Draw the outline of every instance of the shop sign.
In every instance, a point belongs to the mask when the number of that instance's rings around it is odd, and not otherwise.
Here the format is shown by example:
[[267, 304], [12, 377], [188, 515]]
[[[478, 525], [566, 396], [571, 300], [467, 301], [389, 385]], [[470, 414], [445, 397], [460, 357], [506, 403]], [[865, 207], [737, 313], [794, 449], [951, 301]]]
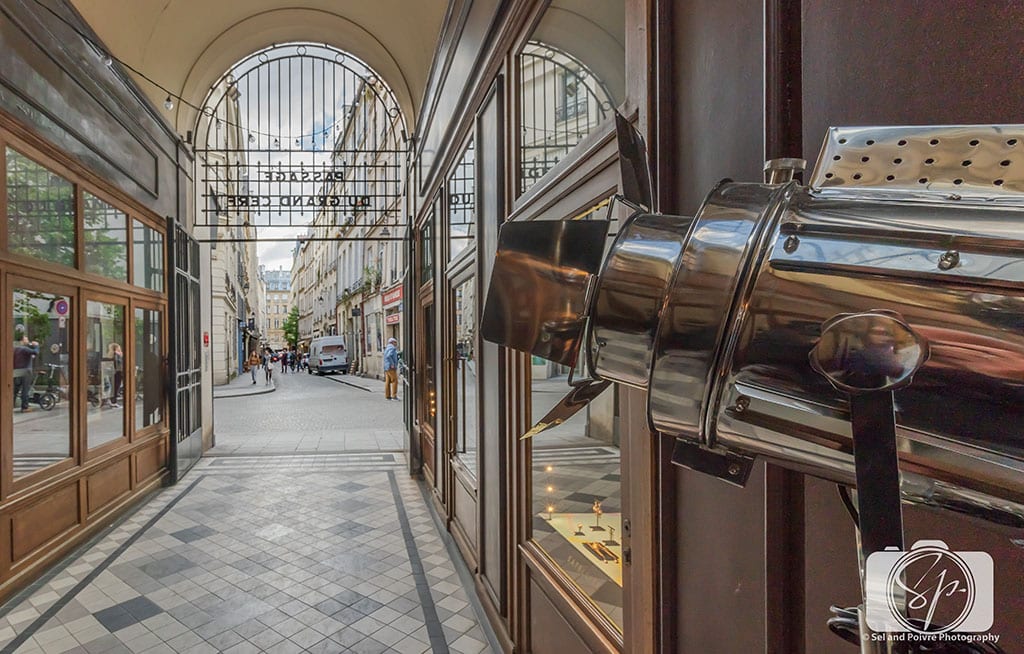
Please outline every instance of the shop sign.
[[389, 314], [385, 315], [385, 324], [391, 325], [400, 323], [401, 318], [401, 314], [397, 312]]
[[289, 195], [249, 194], [247, 195], [231, 195], [215, 196], [215, 202], [221, 203], [221, 208], [233, 209], [242, 208], [269, 207], [334, 207], [345, 206], [353, 208], [368, 208], [370, 204], [370, 196], [316, 195]]
[[361, 308], [359, 307], [354, 307], [352, 310], [352, 317], [360, 317], [362, 314]]
[[210, 337], [209, 332], [204, 331], [203, 334], [203, 343], [204, 347], [209, 347], [210, 343]]
[[389, 306], [403, 300], [403, 286], [398, 286], [398, 287], [382, 294], [382, 301], [385, 306]]

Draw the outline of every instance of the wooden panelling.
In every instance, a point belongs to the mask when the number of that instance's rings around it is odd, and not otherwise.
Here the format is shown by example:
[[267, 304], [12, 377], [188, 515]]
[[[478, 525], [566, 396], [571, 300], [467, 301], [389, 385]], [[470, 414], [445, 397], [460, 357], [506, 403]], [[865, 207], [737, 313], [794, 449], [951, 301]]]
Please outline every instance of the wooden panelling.
[[125, 457], [91, 475], [87, 479], [87, 510], [90, 515], [105, 507], [109, 503], [130, 492], [131, 484], [130, 457]]
[[835, 484], [817, 478], [805, 476], [804, 499], [806, 532], [804, 550], [805, 582], [804, 599], [804, 651], [813, 654], [820, 652], [834, 652], [838, 654], [856, 654], [860, 648], [845, 643], [828, 629], [826, 622], [832, 615], [829, 606], [850, 607], [857, 606], [861, 601], [855, 530], [852, 519], [842, 504]]
[[529, 651], [535, 654], [589, 654], [593, 651], [563, 617], [537, 584], [531, 580], [530, 587], [531, 608], [530, 613], [530, 629], [533, 636]]
[[[478, 405], [479, 437], [478, 497], [479, 527], [478, 563], [482, 581], [489, 592], [489, 599], [502, 615], [508, 615], [508, 527], [510, 523], [508, 511], [508, 448], [509, 436], [503, 428], [507, 403], [502, 379], [504, 374], [504, 357], [498, 345], [481, 341], [477, 364], [481, 394]], [[497, 244], [498, 227], [504, 219], [504, 147], [503, 143], [504, 117], [503, 105], [504, 99], [503, 78], [499, 77], [477, 115], [476, 125], [478, 254], [477, 258], [480, 299], [486, 297], [491, 277]]]
[[78, 524], [78, 484], [73, 483], [54, 491], [46, 498], [14, 514], [11, 518], [11, 544], [12, 558], [15, 563], [29, 555], [40, 546]]
[[152, 446], [142, 450], [135, 454], [136, 464], [136, 483], [143, 482], [163, 471], [166, 466], [166, 443], [167, 437], [165, 436], [154, 443]]
[[1010, 80], [1019, 80], [1019, 55], [1023, 40], [1024, 6], [1021, 2], [979, 2], [975, 0], [949, 0], [939, 3], [923, 3], [912, 0], [863, 0], [856, 2], [835, 2], [828, 0], [803, 0], [803, 127], [805, 156], [812, 166], [829, 125], [1020, 123], [1024, 110], [1024, 97]]
[[[671, 27], [663, 36], [658, 65], [672, 72], [661, 77], [659, 117], [672, 141], [659, 143], [658, 183], [663, 212], [693, 215], [715, 183], [727, 177], [740, 181], [761, 181], [764, 152], [764, 0], [673, 0], [666, 9]], [[662, 588], [662, 647], [663, 651], [710, 652], [766, 652], [765, 593], [765, 464], [757, 464], [745, 489], [737, 489], [711, 477], [671, 465], [671, 443], [662, 438], [660, 458], [660, 569]]]
[[454, 488], [454, 518], [462, 528], [467, 537], [470, 546], [474, 553], [473, 559], [478, 545], [477, 526], [477, 505], [476, 494], [470, 486], [469, 488], [460, 471], [456, 469]]

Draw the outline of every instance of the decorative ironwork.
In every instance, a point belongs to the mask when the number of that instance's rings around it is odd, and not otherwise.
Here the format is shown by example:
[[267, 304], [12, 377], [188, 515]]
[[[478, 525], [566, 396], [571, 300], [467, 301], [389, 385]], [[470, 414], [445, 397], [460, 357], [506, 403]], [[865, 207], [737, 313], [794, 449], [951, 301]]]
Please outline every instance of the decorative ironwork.
[[471, 139], [448, 181], [449, 254], [449, 260], [453, 259], [468, 246], [472, 245], [475, 235], [475, 158], [473, 141]]
[[368, 226], [384, 223], [403, 228], [398, 222], [406, 158], [404, 120], [395, 96], [365, 64], [350, 55], [321, 45], [274, 46], [250, 57], [233, 67], [210, 91], [197, 126], [197, 149], [206, 204], [197, 226], [301, 227], [315, 223], [317, 228], [362, 224]]
[[611, 115], [613, 108], [612, 96], [605, 83], [577, 58], [562, 50], [538, 41], [530, 41], [519, 56], [521, 79], [520, 95], [522, 124], [520, 147], [520, 192], [524, 191], [550, 170], [584, 137], [595, 127]]

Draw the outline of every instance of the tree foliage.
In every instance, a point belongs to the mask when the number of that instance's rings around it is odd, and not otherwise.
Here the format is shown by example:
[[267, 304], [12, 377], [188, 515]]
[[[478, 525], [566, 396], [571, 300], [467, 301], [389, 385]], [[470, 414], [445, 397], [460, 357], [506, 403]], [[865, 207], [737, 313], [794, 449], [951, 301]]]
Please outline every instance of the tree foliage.
[[299, 311], [297, 307], [292, 307], [282, 326], [284, 333], [285, 339], [290, 347], [295, 347], [299, 339], [298, 327], [299, 315]]

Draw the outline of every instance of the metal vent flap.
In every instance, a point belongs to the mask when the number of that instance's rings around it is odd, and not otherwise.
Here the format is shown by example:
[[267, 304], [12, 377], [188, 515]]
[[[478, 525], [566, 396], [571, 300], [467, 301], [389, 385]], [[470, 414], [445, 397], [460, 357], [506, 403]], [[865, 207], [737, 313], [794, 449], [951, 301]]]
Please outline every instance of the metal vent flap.
[[1013, 204], [1024, 204], [1024, 125], [969, 125], [960, 126], [833, 127], [829, 129], [810, 182], [811, 189], [817, 194], [941, 201], [957, 200]]

